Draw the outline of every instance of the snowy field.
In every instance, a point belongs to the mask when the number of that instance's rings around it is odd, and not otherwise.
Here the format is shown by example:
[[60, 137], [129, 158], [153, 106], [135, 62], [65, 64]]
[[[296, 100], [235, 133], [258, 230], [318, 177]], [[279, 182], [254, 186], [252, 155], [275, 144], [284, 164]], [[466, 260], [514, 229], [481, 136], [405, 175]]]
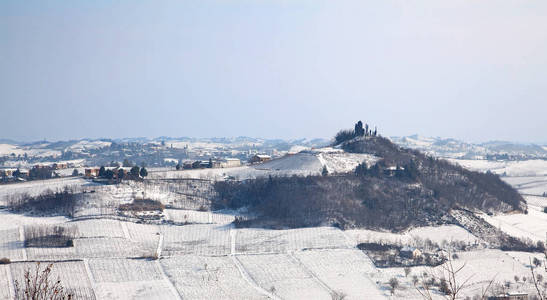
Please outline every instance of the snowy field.
[[[35, 266], [33, 261], [53, 262], [55, 271], [67, 287], [81, 299], [331, 299], [334, 293], [344, 294], [349, 299], [422, 299], [412, 284], [412, 276], [425, 272], [440, 273], [440, 268], [413, 267], [407, 277], [403, 268], [376, 268], [368, 256], [355, 247], [360, 242], [384, 242], [417, 245], [428, 239], [440, 245], [452, 242], [471, 244], [482, 243], [480, 239], [459, 226], [449, 225], [414, 228], [398, 233], [362, 229], [344, 230], [330, 227], [321, 227], [277, 230], [254, 228], [235, 228], [232, 223], [238, 211], [204, 211], [200, 196], [208, 191], [208, 181], [188, 181], [186, 185], [164, 181], [129, 182], [112, 186], [94, 185], [82, 178], [65, 178], [4, 185], [0, 186], [0, 199], [22, 193], [36, 195], [48, 190], [62, 189], [66, 186], [88, 187], [96, 192], [87, 195], [85, 207], [77, 212], [74, 220], [63, 217], [31, 217], [0, 210], [0, 258], [7, 256], [13, 263], [0, 266], [0, 299], [9, 299], [13, 293], [13, 280], [21, 280], [24, 269]], [[259, 165], [222, 169], [150, 172], [152, 178], [174, 178], [185, 175], [189, 178], [220, 179], [230, 176], [248, 178], [270, 174], [318, 174], [325, 165], [331, 173], [350, 171], [359, 163], [373, 164], [378, 159], [370, 155], [344, 154], [335, 149], [325, 148], [318, 150], [309, 150]], [[503, 178], [525, 195], [528, 205], [528, 214], [513, 214], [494, 216], [482, 215], [485, 220], [511, 235], [544, 241], [547, 230], [547, 214], [543, 213], [547, 198], [538, 196], [547, 182], [542, 164], [530, 166], [516, 162], [471, 162], [476, 169], [528, 176]], [[484, 249], [457, 253], [456, 265], [467, 264], [460, 278], [471, 277], [469, 288], [464, 291], [464, 296], [475, 296], [493, 277], [497, 282], [511, 281], [511, 290], [531, 291], [530, 283], [514, 282], [514, 276], [529, 276], [528, 262], [533, 257], [543, 258], [537, 254]], [[72, 248], [24, 248], [24, 232], [32, 225], [51, 225], [56, 224], [75, 226], [78, 232]], [[136, 198], [152, 198], [170, 206], [163, 213], [164, 223], [141, 224], [117, 217], [113, 208]], [[395, 276], [402, 285], [391, 295], [387, 282]], [[541, 275], [547, 276], [544, 268], [540, 268]], [[434, 299], [442, 299], [441, 295], [434, 295]]]
[[74, 177], [69, 178], [61, 178], [45, 180], [39, 180], [10, 184], [0, 185], [0, 205], [5, 205], [5, 202], [8, 197], [19, 194], [27, 194], [30, 196], [36, 196], [48, 190], [55, 192], [55, 191], [62, 190], [66, 187], [70, 188], [73, 187], [80, 187], [95, 186], [95, 184], [82, 178]]
[[515, 237], [532, 239], [534, 241], [541, 241], [545, 242], [547, 231], [547, 213], [543, 213], [543, 207], [547, 206], [547, 198], [534, 196], [524, 196], [528, 204], [528, 214], [511, 214], [491, 216], [485, 214], [480, 216], [492, 225], [500, 229], [510, 235]]
[[194, 178], [214, 180], [220, 180], [230, 177], [236, 178], [241, 180], [260, 177], [273, 176], [288, 176], [297, 175], [301, 176], [312, 175], [319, 175], [325, 166], [329, 173], [340, 173], [349, 172], [355, 169], [358, 164], [365, 162], [370, 165], [374, 164], [379, 158], [368, 154], [359, 154], [343, 153], [340, 149], [326, 148], [319, 148], [321, 149], [308, 150], [278, 158], [264, 163], [230, 168], [204, 169], [175, 171], [162, 168], [155, 169], [151, 169], [149, 173], [149, 179], [175, 178]]
[[448, 160], [471, 170], [487, 172], [485, 171], [490, 171], [496, 174], [510, 176], [547, 176], [547, 160], [534, 160], [512, 161], [500, 161], [478, 160], [447, 159]]
[[437, 244], [442, 244], [445, 242], [463, 242], [467, 244], [473, 244], [479, 240], [478, 238], [460, 226], [452, 225], [444, 225], [435, 227], [430, 226], [414, 228], [401, 233], [396, 233], [376, 231], [364, 229], [359, 229], [347, 230], [346, 234], [355, 240], [357, 244], [365, 242], [388, 243], [413, 244], [418, 240], [424, 240], [428, 239]]
[[524, 177], [502, 177], [502, 181], [503, 180], [514, 187], [516, 189], [522, 194], [529, 195], [534, 195], [541, 196], [545, 194], [547, 195], [547, 176], [526, 176]]

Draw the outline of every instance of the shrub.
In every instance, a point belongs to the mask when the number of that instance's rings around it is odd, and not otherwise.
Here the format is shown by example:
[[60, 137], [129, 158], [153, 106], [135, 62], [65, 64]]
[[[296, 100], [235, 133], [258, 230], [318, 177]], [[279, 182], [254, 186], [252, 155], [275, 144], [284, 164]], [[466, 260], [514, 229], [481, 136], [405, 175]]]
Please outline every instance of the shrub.
[[155, 260], [159, 259], [159, 256], [157, 252], [152, 253], [146, 254], [138, 258], [142, 259], [151, 260]]
[[55, 192], [49, 190], [37, 196], [33, 197], [27, 194], [14, 195], [14, 196], [8, 198], [7, 205], [8, 208], [13, 211], [33, 211], [41, 213], [61, 214], [62, 215], [73, 216], [78, 202], [78, 194], [75, 194], [73, 190], [69, 188], [65, 188], [64, 190]]
[[34, 225], [25, 227], [24, 234], [25, 241], [24, 242], [25, 247], [74, 247], [73, 240], [77, 235], [77, 226], [56, 226], [46, 225], [48, 226], [40, 225]]
[[10, 264], [11, 262], [12, 261], [8, 258], [4, 257], [5, 258], [1, 258], [0, 261], [0, 265], [6, 264]]
[[31, 272], [30, 268], [25, 271], [23, 280], [22, 281], [22, 287], [18, 280], [15, 280], [15, 299], [28, 300], [28, 299], [37, 300], [56, 300], [73, 299], [74, 297], [71, 293], [64, 288], [59, 278], [55, 279], [51, 279], [52, 275], [53, 264], [49, 264], [42, 270], [38, 261], [35, 269]]
[[439, 290], [446, 295], [448, 295], [452, 292], [451, 291], [445, 278], [441, 278], [440, 283]]
[[143, 211], [162, 211], [166, 208], [165, 207], [161, 202], [155, 200], [147, 199], [136, 199], [131, 203], [127, 204], [123, 204], [119, 206], [119, 210], [124, 211], [142, 212]]
[[345, 300], [347, 296], [346, 294], [340, 291], [332, 291], [330, 295], [332, 300]]
[[353, 130], [340, 130], [335, 136], [333, 145], [338, 145], [355, 137], [355, 134]]
[[392, 277], [389, 281], [388, 284], [390, 288], [390, 289], [392, 296], [395, 292], [395, 291], [399, 286], [399, 282], [396, 277]]

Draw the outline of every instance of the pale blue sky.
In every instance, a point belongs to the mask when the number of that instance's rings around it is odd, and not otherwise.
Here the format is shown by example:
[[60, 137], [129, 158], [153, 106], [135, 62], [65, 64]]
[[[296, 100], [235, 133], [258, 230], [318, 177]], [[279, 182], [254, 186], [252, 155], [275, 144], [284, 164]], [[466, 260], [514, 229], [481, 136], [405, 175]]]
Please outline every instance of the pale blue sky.
[[406, 135], [416, 133], [428, 136], [453, 137], [469, 141], [502, 140], [547, 143], [547, 1], [470, 0], [466, 1], [362, 1], [328, 0], [254, 1], [96, 1], [0, 0], [0, 116], [2, 120], [0, 137], [21, 140], [148, 136], [250, 136], [271, 138], [330, 137], [341, 127], [350, 127], [358, 119], [377, 125], [383, 135]]

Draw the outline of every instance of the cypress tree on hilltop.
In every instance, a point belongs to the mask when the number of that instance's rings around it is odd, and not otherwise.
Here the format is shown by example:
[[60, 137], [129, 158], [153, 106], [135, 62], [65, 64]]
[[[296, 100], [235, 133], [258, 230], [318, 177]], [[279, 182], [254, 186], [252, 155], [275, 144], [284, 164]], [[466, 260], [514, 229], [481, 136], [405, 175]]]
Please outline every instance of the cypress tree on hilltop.
[[355, 128], [354, 132], [355, 136], [363, 136], [365, 134], [365, 130], [363, 128], [363, 123], [360, 121], [359, 121], [355, 124]]

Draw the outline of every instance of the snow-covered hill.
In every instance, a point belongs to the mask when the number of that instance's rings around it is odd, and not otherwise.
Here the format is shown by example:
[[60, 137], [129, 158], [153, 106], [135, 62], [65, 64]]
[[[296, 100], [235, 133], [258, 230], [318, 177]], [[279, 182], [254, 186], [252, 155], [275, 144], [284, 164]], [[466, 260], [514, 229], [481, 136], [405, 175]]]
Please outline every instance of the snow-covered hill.
[[518, 158], [547, 158], [547, 147], [533, 144], [526, 144], [498, 141], [494, 141], [482, 143], [470, 143], [450, 138], [430, 137], [415, 135], [403, 137], [391, 137], [390, 139], [395, 143], [401, 146], [408, 148], [416, 149], [439, 157], [467, 159], [483, 159], [489, 156], [498, 156], [505, 155]]

